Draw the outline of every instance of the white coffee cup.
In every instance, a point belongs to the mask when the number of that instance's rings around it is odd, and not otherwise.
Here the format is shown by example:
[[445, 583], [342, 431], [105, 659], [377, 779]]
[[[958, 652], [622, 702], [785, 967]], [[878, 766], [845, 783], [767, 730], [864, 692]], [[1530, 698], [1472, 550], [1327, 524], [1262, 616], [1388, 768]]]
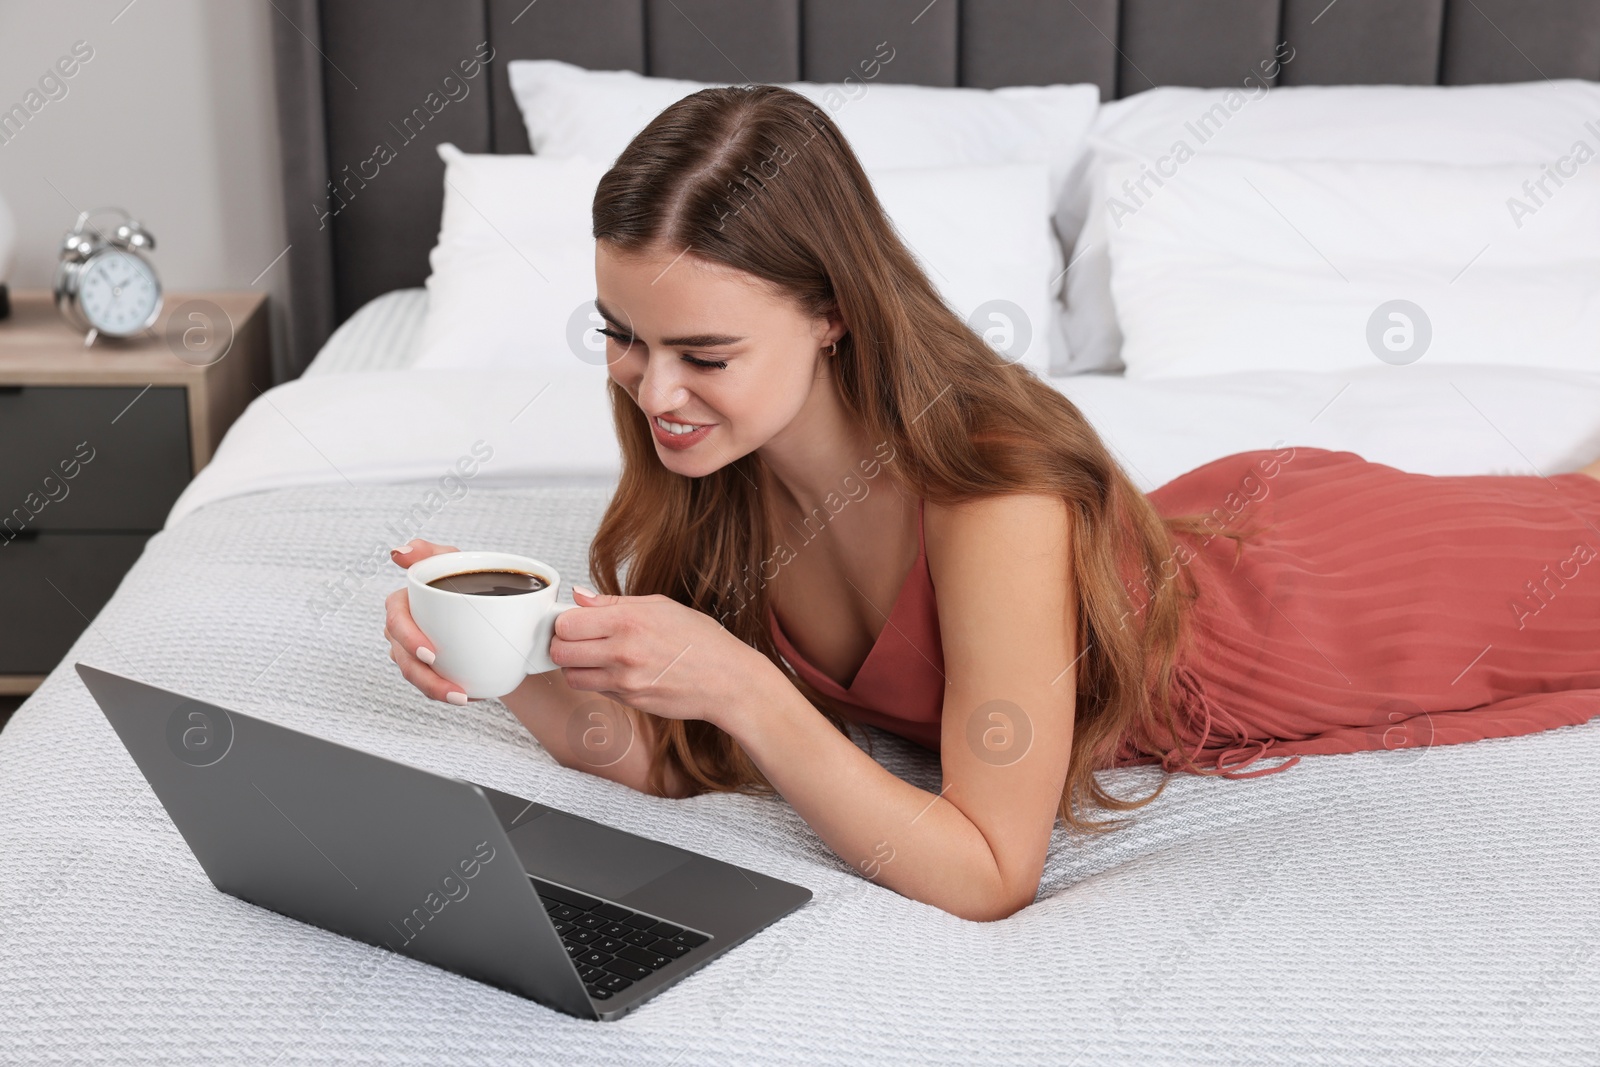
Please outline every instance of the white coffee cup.
[[[460, 551], [436, 555], [413, 564], [407, 571], [407, 594], [411, 616], [426, 636], [436, 657], [431, 668], [462, 688], [468, 698], [501, 697], [516, 689], [527, 675], [557, 670], [548, 653], [558, 615], [578, 605], [557, 603], [560, 576], [553, 567], [529, 557], [492, 551]], [[540, 590], [506, 595], [476, 595], [430, 586], [430, 582], [452, 575], [493, 570], [533, 574], [548, 583]]]

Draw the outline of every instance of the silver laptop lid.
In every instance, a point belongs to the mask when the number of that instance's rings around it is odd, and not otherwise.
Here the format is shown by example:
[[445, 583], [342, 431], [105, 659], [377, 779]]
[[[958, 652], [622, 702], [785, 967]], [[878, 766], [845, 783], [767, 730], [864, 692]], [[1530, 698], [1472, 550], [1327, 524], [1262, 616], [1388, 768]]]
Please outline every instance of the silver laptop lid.
[[486, 796], [475, 784], [426, 771], [79, 663], [78, 672], [211, 881], [220, 890], [278, 913], [490, 983], [585, 1019], [599, 1016]]

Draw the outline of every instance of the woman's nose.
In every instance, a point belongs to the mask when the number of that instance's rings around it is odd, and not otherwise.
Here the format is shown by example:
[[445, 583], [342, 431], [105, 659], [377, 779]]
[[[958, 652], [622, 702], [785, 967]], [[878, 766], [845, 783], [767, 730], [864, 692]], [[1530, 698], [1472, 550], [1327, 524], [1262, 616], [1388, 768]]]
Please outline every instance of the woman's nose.
[[647, 413], [656, 414], [674, 411], [687, 400], [687, 392], [676, 375], [673, 363], [670, 359], [649, 359], [640, 382], [639, 404]]

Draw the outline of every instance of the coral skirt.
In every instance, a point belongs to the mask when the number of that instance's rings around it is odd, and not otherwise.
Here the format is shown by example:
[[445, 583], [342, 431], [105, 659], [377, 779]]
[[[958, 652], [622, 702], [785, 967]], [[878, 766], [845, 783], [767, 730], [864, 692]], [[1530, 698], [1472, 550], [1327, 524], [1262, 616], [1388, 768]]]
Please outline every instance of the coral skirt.
[[[1404, 472], [1345, 451], [1287, 447], [1232, 454], [1190, 471], [1148, 494], [1162, 516], [1201, 513], [1211, 518], [1209, 533], [1176, 536], [1181, 548], [1170, 567], [1192, 567], [1201, 593], [1193, 608], [1194, 643], [1178, 661], [1178, 709], [1184, 749], [1205, 770], [1241, 779], [1285, 770], [1304, 755], [1424, 748], [1579, 725], [1600, 714], [1600, 481], [1585, 474], [1438, 476]], [[1181, 755], [1127, 739], [1115, 765], [1160, 764], [1181, 770]], [[1235, 557], [1235, 541], [1221, 534], [1259, 528]], [[1288, 760], [1244, 771], [1263, 757]]]

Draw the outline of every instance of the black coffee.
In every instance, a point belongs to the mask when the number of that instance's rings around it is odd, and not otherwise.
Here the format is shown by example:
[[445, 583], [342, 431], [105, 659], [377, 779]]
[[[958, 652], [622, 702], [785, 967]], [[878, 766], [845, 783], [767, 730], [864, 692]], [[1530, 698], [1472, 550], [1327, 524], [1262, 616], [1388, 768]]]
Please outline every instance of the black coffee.
[[500, 570], [482, 570], [444, 576], [427, 583], [429, 587], [463, 594], [487, 596], [501, 596], [522, 594], [541, 590], [549, 584], [540, 576], [524, 572]]

